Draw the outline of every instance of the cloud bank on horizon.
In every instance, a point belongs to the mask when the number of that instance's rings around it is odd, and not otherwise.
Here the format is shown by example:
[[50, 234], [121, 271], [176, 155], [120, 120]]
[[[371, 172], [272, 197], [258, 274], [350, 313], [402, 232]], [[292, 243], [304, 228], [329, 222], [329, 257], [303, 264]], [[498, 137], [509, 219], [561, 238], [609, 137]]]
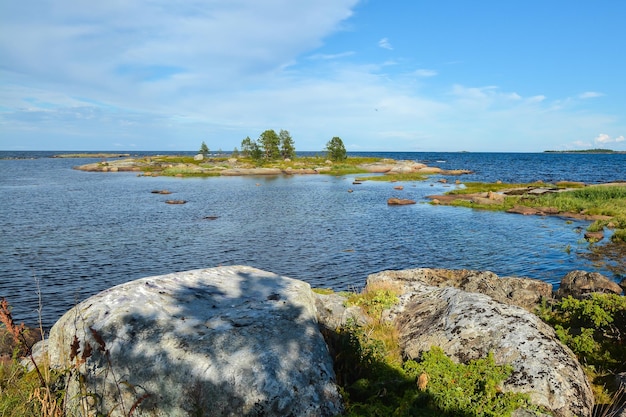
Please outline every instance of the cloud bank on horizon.
[[491, 0], [479, 3], [456, 0], [429, 2], [366, 0], [315, 0], [301, 3], [288, 0], [208, 0], [108, 2], [96, 3], [80, 0], [35, 0], [28, 2], [4, 2], [0, 8], [0, 150], [196, 150], [204, 140], [211, 149], [233, 150], [247, 136], [256, 139], [265, 129], [289, 130], [299, 151], [319, 151], [333, 135], [341, 137], [349, 151], [514, 151], [527, 152], [596, 148], [626, 150], [626, 85], [623, 74], [626, 63], [626, 39], [622, 32], [626, 3], [616, 0], [594, 3], [581, 0], [547, 2], [532, 0], [516, 4]]

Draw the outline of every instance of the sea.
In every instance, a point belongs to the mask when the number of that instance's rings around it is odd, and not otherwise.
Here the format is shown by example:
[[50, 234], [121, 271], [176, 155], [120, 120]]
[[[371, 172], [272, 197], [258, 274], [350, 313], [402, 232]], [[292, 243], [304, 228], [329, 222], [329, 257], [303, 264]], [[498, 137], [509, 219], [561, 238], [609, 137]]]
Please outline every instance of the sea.
[[[550, 283], [556, 288], [565, 274], [576, 269], [599, 272], [618, 281], [605, 264], [596, 264], [584, 256], [591, 248], [582, 235], [589, 222], [552, 217], [526, 216], [428, 204], [427, 196], [444, 193], [460, 186], [454, 182], [533, 182], [580, 181], [591, 184], [626, 180], [626, 154], [394, 152], [349, 153], [349, 155], [411, 160], [446, 169], [466, 169], [473, 173], [460, 176], [433, 175], [424, 181], [390, 183], [370, 181], [354, 184], [355, 176], [301, 175], [192, 178], [144, 177], [129, 172], [99, 173], [78, 171], [72, 167], [102, 160], [97, 158], [51, 158], [68, 152], [0, 152], [0, 296], [10, 301], [15, 321], [48, 328], [68, 309], [92, 295], [116, 285], [143, 277], [224, 265], [247, 265], [308, 282], [314, 287], [360, 291], [368, 275], [379, 271], [424, 268], [488, 270], [502, 276], [531, 277]], [[415, 205], [387, 206], [389, 197], [414, 199]], [[133, 155], [191, 154], [195, 152], [129, 152]], [[166, 199], [186, 200], [182, 205], [165, 204]], [[171, 190], [171, 195], [152, 194], [152, 190]]]

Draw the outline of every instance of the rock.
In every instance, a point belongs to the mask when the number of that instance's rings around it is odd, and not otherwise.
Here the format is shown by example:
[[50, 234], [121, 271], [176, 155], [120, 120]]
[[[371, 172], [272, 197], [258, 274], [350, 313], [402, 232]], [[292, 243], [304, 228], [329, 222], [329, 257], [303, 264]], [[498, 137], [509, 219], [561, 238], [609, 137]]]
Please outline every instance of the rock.
[[319, 172], [314, 169], [298, 168], [293, 168], [289, 167], [284, 170], [283, 173], [289, 175], [294, 175], [298, 174], [300, 175], [309, 174], [307, 175], [315, 174], [319, 174]]
[[507, 213], [521, 214], [524, 215], [535, 215], [540, 213], [540, 211], [536, 209], [530, 207], [522, 206], [514, 206], [514, 207], [508, 210], [507, 209]]
[[470, 201], [475, 204], [486, 205], [492, 205], [499, 204], [502, 202], [497, 200], [488, 198], [475, 196], [476, 197], [472, 197]]
[[393, 189], [396, 190], [402, 190], [405, 188], [402, 186], [394, 186]]
[[204, 155], [202, 154], [198, 154], [194, 156], [194, 160], [196, 161], [200, 161], [204, 160]]
[[[186, 416], [200, 413], [223, 416], [333, 416], [342, 412], [341, 398], [334, 382], [334, 373], [328, 349], [317, 325], [315, 304], [309, 284], [245, 266], [232, 266], [182, 272], [140, 279], [111, 288], [84, 301], [64, 315], [50, 331], [48, 352], [52, 366], [66, 369], [71, 366], [70, 347], [76, 335], [82, 349], [88, 342], [93, 350], [84, 364], [77, 367], [82, 383], [76, 378], [69, 378], [67, 396], [70, 409], [76, 410], [82, 395], [89, 395], [93, 386], [100, 388], [94, 393], [102, 397], [95, 405], [105, 416], [111, 410], [113, 416], [126, 415], [133, 404], [141, 399], [132, 416]], [[122, 398], [125, 411], [119, 406], [118, 390]]]
[[[491, 351], [497, 364], [509, 364], [513, 369], [512, 375], [501, 384], [503, 392], [516, 392], [528, 394], [533, 404], [543, 407], [558, 417], [591, 416], [594, 403], [593, 393], [582, 369], [571, 350], [560, 343], [553, 329], [543, 322], [536, 316], [518, 307], [500, 303], [485, 295], [463, 291], [456, 288], [431, 286], [417, 281], [400, 281], [406, 290], [400, 297], [400, 303], [390, 309], [385, 317], [399, 328], [399, 339], [403, 354], [407, 358], [418, 359], [424, 351], [430, 350], [432, 346], [438, 346], [455, 361], [465, 363], [471, 360], [486, 357]], [[367, 282], [394, 278], [375, 274], [379, 277], [369, 277]]]
[[165, 190], [154, 190], [150, 192], [154, 194], [159, 194], [166, 195], [171, 194], [171, 191], [167, 190], [163, 189]]
[[278, 168], [231, 168], [220, 171], [221, 176], [230, 176], [253, 175], [280, 175], [284, 172]]
[[490, 191], [487, 194], [487, 198], [501, 203], [502, 202], [504, 202], [505, 198], [505, 196], [501, 194]]
[[416, 201], [408, 199], [390, 198], [389, 198], [387, 202], [388, 205], [405, 205], [416, 204]]
[[164, 202], [168, 204], [177, 205], [186, 204], [186, 201], [184, 200], [167, 200]]
[[347, 297], [335, 293], [329, 294], [324, 294], [314, 293], [316, 309], [317, 309], [317, 319], [320, 325], [330, 330], [335, 330], [346, 324], [349, 319], [353, 319], [357, 325], [364, 325], [368, 323], [368, 319], [360, 306], [352, 306], [346, 307], [346, 303]]
[[521, 307], [530, 312], [534, 311], [536, 307], [540, 305], [543, 300], [552, 298], [552, 285], [543, 281], [529, 278], [505, 277], [500, 278], [494, 273], [489, 271], [459, 270], [419, 268], [415, 269], [396, 271], [385, 271], [377, 274], [373, 274], [368, 277], [368, 281], [387, 280], [399, 281], [410, 286], [412, 282], [419, 281], [425, 284], [440, 287], [455, 287], [464, 291], [484, 294], [500, 302]]
[[604, 232], [602, 231], [598, 231], [592, 232], [587, 230], [584, 234], [584, 238], [588, 241], [598, 242], [604, 238]]
[[576, 270], [568, 273], [561, 281], [559, 289], [556, 292], [556, 296], [560, 298], [570, 296], [577, 298], [583, 298], [594, 292], [621, 294], [623, 289], [616, 283], [610, 280], [599, 273]]

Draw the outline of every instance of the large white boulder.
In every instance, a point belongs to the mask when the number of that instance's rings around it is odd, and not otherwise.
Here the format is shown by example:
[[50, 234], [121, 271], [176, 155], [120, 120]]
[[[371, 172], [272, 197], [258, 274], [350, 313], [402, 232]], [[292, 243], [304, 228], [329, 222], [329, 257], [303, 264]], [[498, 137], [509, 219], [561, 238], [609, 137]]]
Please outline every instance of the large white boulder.
[[[334, 373], [328, 349], [318, 328], [314, 301], [309, 284], [246, 266], [234, 266], [188, 271], [140, 279], [111, 288], [84, 301], [64, 315], [52, 328], [48, 342], [48, 353], [53, 367], [74, 368], [67, 395], [70, 412], [86, 407], [90, 413], [101, 412], [105, 415], [127, 415], [134, 406], [133, 416], [180, 416], [197, 415], [230, 416], [331, 416], [342, 412], [341, 399], [334, 381]], [[85, 363], [80, 364], [83, 355], [87, 356]]]

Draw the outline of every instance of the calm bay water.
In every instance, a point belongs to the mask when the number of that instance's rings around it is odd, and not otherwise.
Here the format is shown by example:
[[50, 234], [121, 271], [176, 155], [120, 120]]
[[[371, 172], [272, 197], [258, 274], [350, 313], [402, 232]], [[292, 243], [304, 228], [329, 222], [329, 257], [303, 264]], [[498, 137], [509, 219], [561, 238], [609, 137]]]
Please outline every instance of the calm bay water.
[[[0, 158], [15, 157], [36, 159], [0, 159], [0, 225], [0, 296], [7, 297], [13, 306], [16, 320], [37, 323], [38, 287], [41, 294], [44, 325], [49, 326], [76, 303], [106, 288], [141, 277], [220, 265], [245, 264], [309, 282], [313, 286], [340, 290], [361, 288], [369, 274], [383, 270], [425, 267], [490, 270], [502, 276], [527, 276], [557, 284], [566, 273], [577, 268], [612, 275], [577, 255], [588, 250], [581, 233], [588, 223], [551, 217], [522, 216], [429, 205], [425, 196], [449, 191], [451, 186], [437, 183], [438, 176], [423, 182], [406, 182], [402, 191], [392, 190], [396, 184], [369, 182], [353, 186], [353, 177], [306, 176], [189, 178], [139, 177], [131, 173], [87, 173], [71, 169], [93, 159], [51, 159], [51, 153], [0, 152]], [[448, 169], [471, 169], [474, 173], [459, 178], [464, 181], [493, 181], [516, 182], [572, 180], [593, 183], [626, 180], [626, 155], [443, 153], [376, 153], [368, 155], [415, 160]], [[385, 203], [389, 197], [413, 198], [419, 204], [391, 208]], [[184, 205], [168, 205], [163, 202], [169, 198], [189, 201]], [[168, 196], [150, 193], [159, 188], [174, 192]]]

